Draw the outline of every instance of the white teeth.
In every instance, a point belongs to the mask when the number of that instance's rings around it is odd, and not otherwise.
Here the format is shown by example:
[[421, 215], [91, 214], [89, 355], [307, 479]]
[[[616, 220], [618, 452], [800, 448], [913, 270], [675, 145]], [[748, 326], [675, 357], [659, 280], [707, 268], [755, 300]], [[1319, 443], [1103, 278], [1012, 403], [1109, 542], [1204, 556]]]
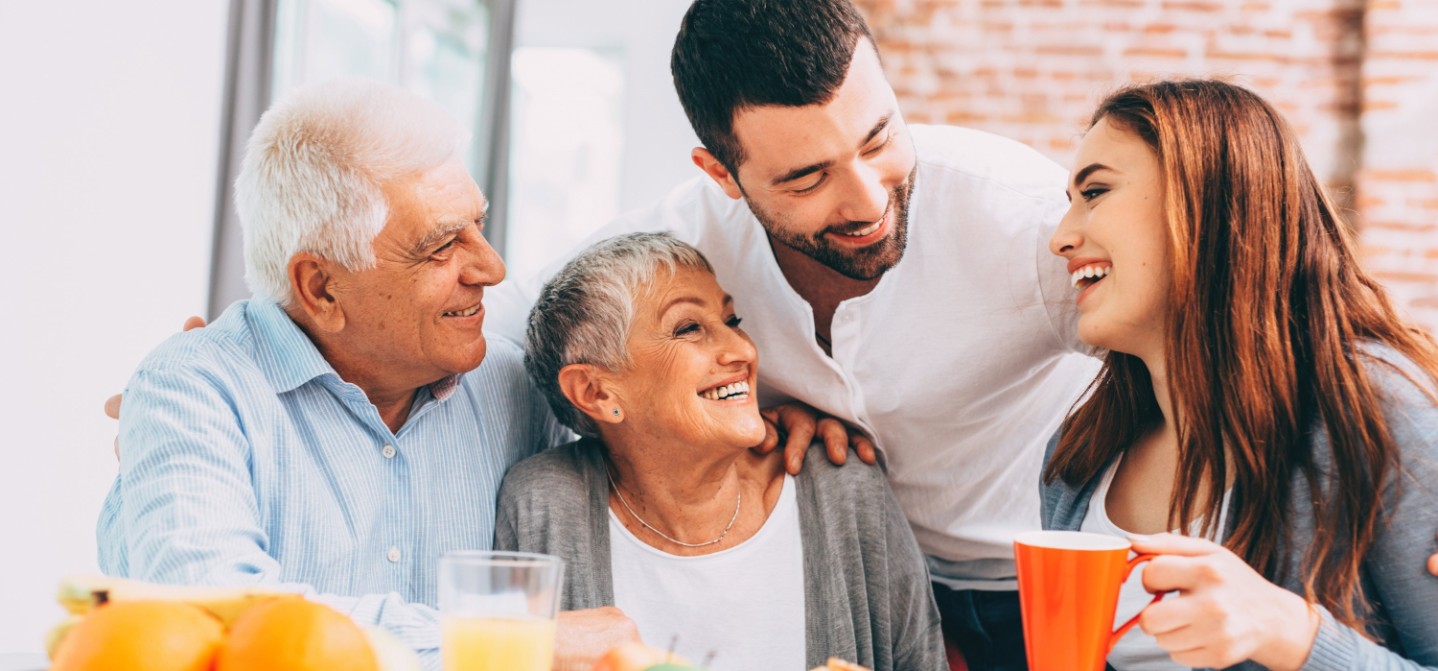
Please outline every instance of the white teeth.
[[446, 316], [455, 317], [468, 317], [477, 313], [481, 306], [477, 305], [465, 310], [448, 312], [442, 313]]
[[1092, 264], [1074, 271], [1071, 275], [1071, 284], [1074, 288], [1078, 288], [1080, 281], [1086, 279], [1100, 279], [1107, 276], [1111, 271], [1111, 266], [1106, 265]]
[[851, 233], [843, 233], [850, 237], [862, 237], [871, 234], [879, 229], [882, 223], [882, 220], [875, 222], [869, 226]]
[[714, 388], [704, 391], [699, 394], [703, 398], [716, 401], [742, 397], [747, 395], [750, 392], [748, 383], [744, 381], [734, 383]]

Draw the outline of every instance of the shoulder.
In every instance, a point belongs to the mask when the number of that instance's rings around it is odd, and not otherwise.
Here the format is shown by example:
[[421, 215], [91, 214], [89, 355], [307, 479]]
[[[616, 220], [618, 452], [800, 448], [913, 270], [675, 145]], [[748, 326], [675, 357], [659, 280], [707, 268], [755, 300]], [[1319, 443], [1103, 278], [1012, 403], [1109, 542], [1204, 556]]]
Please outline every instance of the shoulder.
[[897, 507], [883, 468], [863, 463], [851, 450], [844, 465], [832, 464], [822, 444], [816, 444], [807, 451], [803, 468], [795, 480], [801, 495], [800, 506], [811, 509], [825, 525], [844, 524], [849, 520], [871, 516], [882, 520], [885, 508], [891, 502]]
[[254, 334], [250, 322], [249, 301], [239, 301], [231, 306], [213, 323], [205, 327], [171, 335], [145, 357], [137, 368], [131, 384], [157, 380], [177, 380], [191, 378], [213, 386], [225, 386], [225, 381], [238, 377], [263, 374], [253, 349]]
[[999, 187], [1013, 194], [1047, 201], [1062, 200], [1062, 189], [1068, 172], [1053, 160], [1031, 147], [1018, 141], [975, 129], [943, 125], [915, 125], [911, 126], [915, 145], [921, 166], [937, 174], [947, 174], [951, 177], [982, 181], [989, 187]]
[[501, 505], [509, 504], [531, 507], [545, 506], [559, 501], [573, 499], [586, 500], [591, 476], [596, 473], [600, 463], [595, 452], [603, 448], [587, 438], [541, 452], [518, 463], [509, 470], [503, 481], [500, 492]]
[[1434, 380], [1431, 372], [1425, 370], [1415, 361], [1388, 345], [1375, 343], [1365, 343], [1356, 350], [1372, 384], [1382, 396], [1386, 406], [1386, 411], [1421, 421], [1425, 420], [1438, 432], [1438, 408], [1435, 404], [1435, 397], [1438, 393], [1438, 382]]

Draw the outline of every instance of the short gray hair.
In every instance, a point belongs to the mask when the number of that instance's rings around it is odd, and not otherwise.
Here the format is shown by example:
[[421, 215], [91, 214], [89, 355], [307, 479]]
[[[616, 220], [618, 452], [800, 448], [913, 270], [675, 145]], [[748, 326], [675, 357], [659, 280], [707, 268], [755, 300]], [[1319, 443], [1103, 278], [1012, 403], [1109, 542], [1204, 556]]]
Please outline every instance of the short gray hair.
[[627, 343], [638, 296], [654, 283], [661, 268], [673, 276], [681, 267], [703, 270], [713, 275], [713, 267], [697, 249], [666, 232], [625, 234], [598, 242], [567, 263], [544, 287], [530, 314], [525, 345], [525, 362], [529, 375], [544, 394], [558, 421], [582, 435], [598, 436], [598, 426], [574, 406], [559, 388], [558, 377], [561, 368], [576, 363], [592, 364], [613, 371], [623, 370], [629, 363]]
[[392, 181], [409, 178], [435, 168], [456, 157], [469, 140], [469, 133], [440, 105], [398, 87], [375, 81], [348, 79], [309, 86], [296, 91], [266, 111], [253, 131], [236, 185], [236, 208], [244, 231], [246, 280], [253, 294], [287, 305], [292, 297], [287, 265], [294, 254], [306, 252], [337, 262], [351, 270], [363, 270], [376, 264], [371, 242], [387, 222], [389, 207], [382, 189]]

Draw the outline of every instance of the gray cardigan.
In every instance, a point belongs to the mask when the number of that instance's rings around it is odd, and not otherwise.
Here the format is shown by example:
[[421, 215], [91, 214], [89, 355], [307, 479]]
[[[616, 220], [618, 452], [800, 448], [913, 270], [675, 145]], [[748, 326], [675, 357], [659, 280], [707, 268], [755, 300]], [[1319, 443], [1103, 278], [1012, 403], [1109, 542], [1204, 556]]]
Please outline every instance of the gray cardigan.
[[[1338, 623], [1326, 609], [1321, 609], [1322, 622], [1304, 671], [1438, 669], [1438, 579], [1426, 572], [1425, 559], [1438, 548], [1438, 430], [1438, 409], [1418, 387], [1383, 364], [1369, 363], [1366, 371], [1384, 396], [1384, 415], [1396, 444], [1400, 447], [1401, 472], [1398, 486], [1385, 489], [1388, 517], [1363, 563], [1363, 584], [1373, 608], [1372, 631], [1381, 645]], [[1060, 481], [1041, 486], [1044, 529], [1079, 529], [1100, 476], [1078, 488]], [[1316, 532], [1311, 508], [1300, 503], [1309, 499], [1307, 479], [1297, 475], [1291, 485], [1292, 542], [1286, 552], [1287, 579], [1280, 586], [1302, 595], [1300, 576], [1303, 553]], [[1310, 450], [1318, 472], [1331, 472], [1331, 449], [1326, 432], [1317, 426], [1311, 433]], [[1371, 347], [1366, 351], [1401, 366], [1417, 379], [1423, 379], [1413, 364], [1389, 348]], [[1263, 667], [1246, 661], [1232, 668], [1248, 671]], [[1242, 492], [1234, 491], [1229, 506], [1242, 506]], [[1058, 435], [1049, 442], [1048, 457], [1052, 456]]]
[[[839, 468], [829, 463], [822, 449], [812, 449], [796, 482], [805, 580], [806, 652], [809, 667], [821, 665], [831, 655], [859, 663], [878, 671], [936, 671], [946, 669], [939, 619], [924, 561], [909, 526], [880, 469], [859, 464]], [[583, 440], [533, 456], [511, 468], [501, 485], [495, 549], [540, 552], [559, 556], [567, 562], [562, 608], [568, 610], [613, 605], [608, 503], [609, 491], [600, 444]], [[764, 608], [765, 594], [754, 594], [754, 608]]]

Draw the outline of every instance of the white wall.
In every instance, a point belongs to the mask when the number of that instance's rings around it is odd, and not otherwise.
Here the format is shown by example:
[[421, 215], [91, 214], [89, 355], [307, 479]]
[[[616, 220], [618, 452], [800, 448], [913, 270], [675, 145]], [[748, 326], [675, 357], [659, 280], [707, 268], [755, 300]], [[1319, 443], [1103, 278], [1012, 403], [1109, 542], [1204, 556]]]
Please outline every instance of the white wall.
[[142, 356], [176, 329], [185, 316], [205, 312], [224, 64], [227, 0], [63, 0], [56, 2], [0, 0], [0, 432], [0, 654], [41, 651], [43, 632], [62, 616], [52, 597], [61, 575], [96, 571], [94, 531], [97, 512], [117, 466], [110, 447], [116, 425], [101, 413], [102, 401], [121, 387]]

